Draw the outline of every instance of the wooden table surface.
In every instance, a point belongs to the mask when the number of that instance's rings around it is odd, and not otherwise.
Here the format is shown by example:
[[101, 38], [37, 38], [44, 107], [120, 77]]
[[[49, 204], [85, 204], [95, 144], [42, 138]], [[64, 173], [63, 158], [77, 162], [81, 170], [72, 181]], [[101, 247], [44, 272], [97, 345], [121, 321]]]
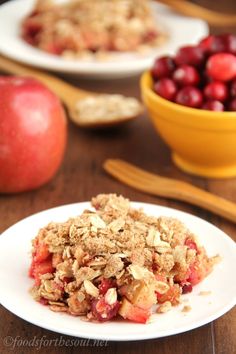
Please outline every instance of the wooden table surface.
[[[121, 129], [104, 132], [89, 132], [81, 130], [72, 124], [69, 124], [69, 137], [67, 149], [64, 161], [57, 175], [50, 183], [36, 191], [10, 196], [0, 195], [0, 232], [26, 216], [42, 210], [64, 204], [85, 201], [99, 193], [108, 193], [113, 192], [124, 195], [132, 200], [147, 202], [168, 206], [189, 212], [211, 222], [236, 239], [236, 226], [223, 219], [200, 209], [180, 202], [176, 202], [145, 195], [121, 184], [107, 175], [102, 168], [103, 161], [107, 158], [122, 158], [155, 173], [184, 180], [218, 195], [236, 202], [236, 179], [222, 180], [213, 180], [189, 176], [180, 171], [172, 164], [169, 150], [154, 130], [146, 115], [145, 115]], [[236, 349], [236, 308], [217, 320], [200, 328], [178, 335], [160, 339], [137, 342], [114, 342], [102, 343], [98, 346], [88, 346], [82, 342], [76, 346], [72, 346], [71, 337], [57, 334], [30, 324], [10, 313], [5, 308], [0, 307], [0, 353], [48, 353], [53, 354], [68, 353], [121, 353], [126, 354], [130, 353], [193, 354], [234, 354]], [[139, 97], [139, 78], [101, 81], [72, 80], [80, 87], [97, 91], [122, 93]], [[235, 0], [214, 1], [210, 0], [195, 0], [195, 2], [218, 10], [236, 12], [236, 5]], [[3, 339], [9, 336], [13, 338], [15, 345], [7, 346]], [[44, 347], [36, 346], [36, 339], [44, 341]], [[236, 32], [236, 28], [228, 28], [224, 30]], [[218, 28], [211, 28], [212, 32], [219, 32]], [[1, 291], [4, 291], [4, 284], [1, 284]], [[21, 343], [26, 339], [25, 346]], [[46, 340], [56, 340], [51, 342]]]

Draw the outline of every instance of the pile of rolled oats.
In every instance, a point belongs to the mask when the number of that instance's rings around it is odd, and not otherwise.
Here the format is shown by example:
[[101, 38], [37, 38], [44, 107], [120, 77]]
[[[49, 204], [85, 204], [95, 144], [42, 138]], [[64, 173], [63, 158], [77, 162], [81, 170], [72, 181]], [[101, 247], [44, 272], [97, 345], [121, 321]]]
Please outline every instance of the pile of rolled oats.
[[116, 94], [102, 94], [90, 97], [79, 100], [75, 107], [75, 109], [71, 118], [76, 124], [82, 127], [97, 127], [101, 126], [112, 125], [112, 123], [121, 123], [136, 117], [141, 114], [143, 110], [143, 106], [136, 98], [132, 97], [127, 97], [122, 95]]
[[117, 52], [127, 52], [134, 51], [145, 52], [149, 48], [157, 46], [165, 40], [165, 36], [158, 27], [146, 0], [70, 0], [62, 2], [58, 2], [54, 0], [37, 0], [32, 13], [25, 18], [22, 24], [22, 36], [27, 42], [44, 51], [70, 59], [91, 60], [95, 56], [97, 60], [106, 60], [110, 58], [106, 53]]
[[90, 319], [104, 321], [120, 315], [133, 321], [145, 323], [151, 315], [150, 309], [154, 303], [158, 305], [157, 313], [162, 313], [170, 310], [172, 306], [179, 303], [181, 294], [191, 291], [192, 287], [209, 274], [217, 258], [208, 258], [204, 249], [199, 244], [195, 236], [178, 220], [168, 217], [160, 217], [148, 216], [141, 210], [132, 208], [128, 199], [112, 194], [101, 194], [91, 200], [94, 209], [86, 210], [79, 216], [62, 223], [56, 223], [52, 222], [40, 230], [33, 242], [32, 261], [30, 274], [35, 280], [35, 284], [31, 291], [35, 299], [49, 306], [52, 311], [67, 312], [73, 315], [85, 315]]

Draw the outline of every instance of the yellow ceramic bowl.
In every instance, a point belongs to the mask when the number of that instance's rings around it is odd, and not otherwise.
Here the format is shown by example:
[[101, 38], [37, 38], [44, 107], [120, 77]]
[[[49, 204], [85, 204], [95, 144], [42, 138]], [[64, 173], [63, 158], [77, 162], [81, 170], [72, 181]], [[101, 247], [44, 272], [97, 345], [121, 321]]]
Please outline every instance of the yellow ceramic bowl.
[[223, 178], [236, 176], [236, 112], [215, 112], [204, 110], [190, 108], [176, 104], [162, 98], [154, 93], [152, 89], [153, 82], [149, 72], [145, 72], [142, 76], [141, 81], [141, 87], [143, 100], [148, 110], [151, 119], [157, 131], [172, 151], [172, 159], [177, 166], [186, 172], [201, 176], [216, 178]]

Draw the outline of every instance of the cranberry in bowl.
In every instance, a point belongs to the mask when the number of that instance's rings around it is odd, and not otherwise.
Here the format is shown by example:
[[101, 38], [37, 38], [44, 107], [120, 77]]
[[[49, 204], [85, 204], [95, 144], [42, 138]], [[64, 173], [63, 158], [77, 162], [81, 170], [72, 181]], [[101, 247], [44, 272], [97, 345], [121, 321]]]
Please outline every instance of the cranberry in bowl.
[[141, 87], [143, 100], [148, 110], [149, 115], [158, 133], [170, 148], [174, 163], [185, 172], [201, 176], [215, 178], [223, 178], [236, 176], [236, 53], [233, 44], [236, 36], [224, 34], [205, 38], [197, 45], [180, 48], [174, 57], [157, 58], [151, 70], [144, 73], [141, 79]]

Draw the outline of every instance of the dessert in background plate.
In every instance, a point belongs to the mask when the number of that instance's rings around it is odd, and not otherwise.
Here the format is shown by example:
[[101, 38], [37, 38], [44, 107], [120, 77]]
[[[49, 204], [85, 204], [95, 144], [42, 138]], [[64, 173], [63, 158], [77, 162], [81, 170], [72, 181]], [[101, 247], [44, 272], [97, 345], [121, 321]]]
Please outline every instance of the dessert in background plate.
[[0, 8], [0, 50], [2, 54], [17, 61], [45, 69], [63, 73], [68, 73], [86, 77], [100, 78], [105, 79], [127, 77], [139, 74], [144, 70], [151, 66], [154, 59], [157, 55], [163, 55], [167, 53], [173, 53], [178, 47], [189, 44], [194, 44], [203, 37], [208, 34], [208, 25], [203, 21], [198, 19], [182, 16], [172, 11], [167, 7], [155, 1], [151, 1], [151, 10], [157, 26], [161, 28], [160, 44], [151, 48], [149, 45], [147, 52], [142, 46], [142, 51], [134, 51], [124, 52], [118, 51], [100, 52], [96, 55], [86, 51], [85, 56], [80, 59], [77, 55], [74, 61], [69, 52], [70, 60], [65, 60], [65, 57], [58, 55], [53, 55], [29, 44], [22, 38], [21, 33], [22, 23], [33, 10], [35, 4], [35, 0], [13, 0], [3, 4]]
[[146, 50], [149, 48], [157, 46], [165, 37], [161, 32], [157, 25], [147, 0], [69, 0], [61, 3], [54, 0], [37, 0], [34, 9], [22, 22], [22, 37], [30, 44], [38, 48], [51, 54], [58, 55], [68, 59], [74, 59], [78, 58], [87, 60], [95, 56], [99, 60], [106, 60], [107, 56], [109, 52], [133, 52]]
[[160, 217], [148, 216], [140, 209], [135, 209], [130, 206], [129, 200], [114, 194], [101, 194], [92, 199], [92, 206], [96, 209], [86, 210], [79, 216], [70, 219], [63, 223], [50, 223], [39, 231], [33, 242], [32, 261], [29, 274], [36, 281], [31, 291], [35, 299], [56, 312], [64, 312], [76, 316], [85, 316], [90, 320], [104, 322], [120, 316], [131, 321], [142, 323], [146, 323], [149, 319], [154, 310], [153, 305], [157, 305], [157, 313], [169, 312], [172, 306], [179, 304], [182, 294], [191, 292], [193, 287], [206, 277], [212, 270], [219, 257], [208, 258], [205, 249], [199, 244], [196, 236], [188, 230], [182, 222], [170, 217]]

